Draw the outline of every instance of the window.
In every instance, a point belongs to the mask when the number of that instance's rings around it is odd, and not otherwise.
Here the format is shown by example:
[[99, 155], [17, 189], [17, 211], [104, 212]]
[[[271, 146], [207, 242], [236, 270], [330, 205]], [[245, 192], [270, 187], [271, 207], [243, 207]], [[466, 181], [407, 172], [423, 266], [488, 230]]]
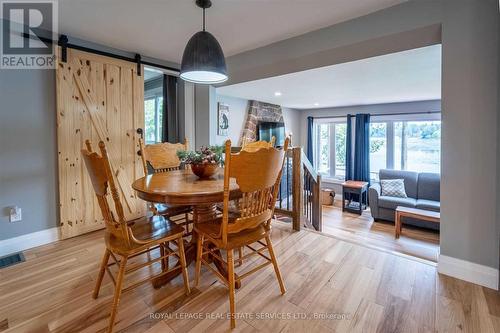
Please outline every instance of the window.
[[346, 123], [344, 119], [343, 122], [339, 122], [321, 123], [315, 124], [314, 161], [316, 170], [326, 178], [337, 179], [343, 180], [345, 175], [346, 141]]
[[379, 122], [375, 123], [371, 122], [370, 125], [370, 170], [371, 178], [376, 178], [379, 170], [387, 167], [387, 123], [383, 122]]
[[144, 128], [144, 141], [148, 144], [158, 143], [163, 141], [163, 130], [164, 122], [163, 118], [164, 114], [164, 76], [162, 72], [157, 69], [145, 66], [144, 71], [144, 116], [145, 123]]
[[335, 176], [345, 178], [346, 162], [346, 131], [347, 127], [346, 123], [338, 123], [334, 124], [335, 132]]
[[145, 99], [145, 140], [147, 144], [162, 142], [163, 120], [163, 96], [154, 96]]
[[429, 172], [440, 173], [441, 121], [404, 121], [402, 122], [394, 122], [394, 128], [395, 138], [394, 143], [395, 147], [394, 152], [394, 168], [402, 170], [411, 170], [425, 172]]
[[377, 179], [379, 170], [386, 168], [392, 169], [440, 173], [441, 139], [441, 122], [439, 116], [423, 115], [413, 115], [406, 117], [410, 119], [397, 118], [396, 116], [383, 117], [379, 120], [377, 116], [373, 116], [370, 126], [370, 174], [373, 179]]
[[[431, 114], [415, 114], [383, 116], [372, 115], [370, 125], [370, 177], [377, 180], [380, 169], [391, 169], [439, 173], [440, 169], [441, 141], [441, 122], [439, 113]], [[314, 168], [326, 179], [334, 179], [341, 180], [345, 179], [346, 163], [346, 134], [347, 126], [345, 117], [315, 120], [313, 137], [314, 157]], [[354, 148], [354, 135], [353, 137], [353, 150]], [[353, 121], [353, 132], [355, 130]]]
[[318, 130], [318, 144], [317, 146], [319, 150], [317, 156], [318, 156], [317, 160], [318, 160], [316, 169], [317, 169], [319, 173], [326, 175], [330, 175], [330, 158], [331, 154], [330, 147], [331, 149], [330, 140], [330, 124], [321, 124], [317, 126]]

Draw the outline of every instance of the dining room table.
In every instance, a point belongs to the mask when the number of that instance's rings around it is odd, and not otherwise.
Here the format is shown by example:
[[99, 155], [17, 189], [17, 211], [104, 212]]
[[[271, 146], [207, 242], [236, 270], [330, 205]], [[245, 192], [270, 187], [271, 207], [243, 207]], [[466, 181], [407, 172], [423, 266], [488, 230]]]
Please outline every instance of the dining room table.
[[[193, 210], [193, 223], [213, 222], [220, 214], [217, 208], [217, 203], [222, 203], [224, 196], [224, 169], [220, 168], [213, 176], [206, 179], [201, 179], [192, 172], [190, 168], [185, 168], [187, 169], [151, 174], [133, 181], [132, 187], [136, 192], [138, 197], [146, 201], [171, 206], [191, 206]], [[196, 247], [198, 238], [194, 229], [190, 240], [185, 244], [186, 262], [188, 266], [196, 260]], [[153, 287], [159, 288], [181, 274], [181, 268], [179, 262], [169, 273], [161, 276], [153, 281]], [[229, 196], [230, 200], [239, 199], [242, 195], [234, 179], [230, 179]], [[227, 276], [227, 267], [217, 260], [212, 260], [217, 269], [223, 276]], [[235, 288], [240, 288], [241, 284], [238, 280]], [[220, 252], [216, 250], [216, 254], [220, 256]]]

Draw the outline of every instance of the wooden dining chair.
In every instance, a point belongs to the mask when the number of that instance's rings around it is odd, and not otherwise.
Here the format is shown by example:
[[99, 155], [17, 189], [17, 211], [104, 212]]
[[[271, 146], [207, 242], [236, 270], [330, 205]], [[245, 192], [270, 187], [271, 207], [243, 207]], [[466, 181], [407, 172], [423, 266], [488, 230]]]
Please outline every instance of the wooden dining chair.
[[[181, 150], [188, 151], [188, 141], [186, 138], [184, 143], [179, 143], [175, 144], [167, 142], [154, 144], [145, 145], [143, 140], [139, 139], [141, 157], [143, 164], [144, 174], [167, 172], [181, 169], [182, 165], [181, 162], [177, 156], [177, 151]], [[185, 221], [180, 225], [185, 225], [188, 229], [189, 219], [189, 214], [193, 209], [189, 206], [169, 206], [165, 204], [160, 204], [148, 203], [149, 209], [156, 215], [160, 215], [169, 218], [179, 215], [184, 214]]]
[[242, 145], [241, 150], [250, 151], [255, 151], [261, 148], [265, 148], [274, 147], [275, 145], [276, 137], [272, 136], [271, 140], [268, 142], [264, 140], [250, 142], [245, 139], [242, 141]]
[[[142, 284], [169, 273], [177, 268], [171, 270], [163, 269], [160, 273], [146, 278], [122, 288], [123, 282], [126, 274], [134, 272], [160, 262], [164, 268], [164, 262], [171, 256], [177, 257], [181, 267], [184, 281], [185, 293], [190, 294], [189, 280], [186, 265], [183, 238], [184, 228], [158, 215], [127, 221], [125, 219], [123, 208], [110, 165], [105, 145], [101, 140], [99, 144], [101, 155], [93, 151], [90, 143], [87, 139], [86, 144], [87, 149], [82, 149], [82, 155], [90, 177], [104, 219], [106, 231], [104, 236], [106, 248], [102, 260], [93, 295], [94, 300], [98, 297], [100, 288], [105, 272], [109, 274], [115, 286], [114, 295], [107, 332], [112, 332], [121, 294]], [[127, 266], [129, 259], [148, 253], [147, 261]], [[161, 250], [160, 256], [152, 259], [151, 252], [157, 249]], [[176, 241], [177, 251], [172, 250], [167, 244], [171, 241]], [[113, 274], [110, 268], [115, 265], [119, 266], [117, 275]], [[109, 264], [110, 256], [113, 260]]]
[[[208, 222], [195, 224], [194, 229], [198, 235], [195, 277], [195, 286], [199, 281], [202, 263], [216, 274], [229, 289], [230, 310], [231, 316], [230, 327], [235, 328], [235, 283], [270, 264], [274, 266], [275, 272], [282, 295], [286, 292], [273, 248], [270, 236], [271, 226], [271, 221], [273, 214], [284, 161], [289, 142], [287, 137], [283, 149], [279, 150], [272, 147], [268, 147], [253, 151], [242, 151], [236, 154], [231, 153], [231, 141], [226, 141], [225, 150], [224, 191], [223, 212], [222, 217]], [[229, 208], [229, 191], [230, 179], [235, 179], [242, 194], [239, 207], [241, 212], [238, 218], [230, 217]], [[259, 255], [265, 259], [264, 263], [242, 274], [236, 280], [234, 271], [235, 263], [255, 254]], [[205, 254], [227, 266], [229, 276], [224, 276], [211, 266]], [[239, 259], [234, 260], [234, 250], [245, 246], [251, 252]], [[224, 250], [228, 253], [226, 262], [219, 254], [218, 250]], [[265, 249], [269, 252], [269, 256], [264, 254]], [[261, 246], [257, 250], [256, 246]]]
[[[275, 146], [276, 137], [272, 136], [270, 141], [268, 142], [264, 140], [250, 142], [246, 140], [248, 139], [244, 139], [242, 143], [241, 151], [246, 151], [253, 152], [258, 150], [262, 148], [271, 148]], [[231, 216], [237, 216], [239, 213], [239, 209], [233, 207], [238, 205], [240, 201], [234, 201], [230, 203], [230, 207], [229, 211]], [[240, 266], [243, 262], [242, 259], [243, 253], [243, 249], [239, 247], [238, 252], [239, 261], [238, 263]]]

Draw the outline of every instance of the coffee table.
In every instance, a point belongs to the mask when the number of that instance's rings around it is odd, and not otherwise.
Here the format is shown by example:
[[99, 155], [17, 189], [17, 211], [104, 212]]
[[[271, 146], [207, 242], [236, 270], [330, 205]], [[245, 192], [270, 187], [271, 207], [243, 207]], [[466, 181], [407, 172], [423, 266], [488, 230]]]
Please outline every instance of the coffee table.
[[416, 218], [427, 221], [436, 223], [440, 223], [440, 213], [438, 212], [408, 207], [398, 206], [395, 212], [395, 239], [399, 238], [401, 233], [402, 228], [401, 217], [411, 217]]

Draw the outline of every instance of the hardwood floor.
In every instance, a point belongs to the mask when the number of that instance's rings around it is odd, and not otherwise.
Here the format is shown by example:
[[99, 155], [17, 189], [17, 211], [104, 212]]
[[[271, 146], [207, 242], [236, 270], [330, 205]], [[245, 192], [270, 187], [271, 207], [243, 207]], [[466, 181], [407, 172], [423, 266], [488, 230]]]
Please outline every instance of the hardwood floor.
[[395, 239], [394, 234], [394, 223], [388, 222], [374, 222], [369, 210], [365, 210], [362, 215], [353, 214], [348, 212], [342, 213], [340, 201], [336, 201], [334, 206], [323, 206], [323, 232], [347, 240], [362, 244], [417, 257], [437, 263], [439, 252], [439, 232], [431, 230], [404, 225], [402, 234], [399, 239]]
[[[438, 274], [434, 266], [415, 260], [351, 243], [310, 231], [292, 232], [289, 224], [276, 222], [273, 226], [272, 236], [286, 287], [288, 292], [282, 297], [271, 265], [242, 283], [242, 288], [236, 291], [237, 332], [490, 332], [500, 332], [500, 296], [498, 292]], [[107, 324], [112, 292], [111, 280], [105, 278], [99, 299], [93, 300], [91, 296], [103, 248], [102, 231], [26, 251], [26, 262], [0, 270], [0, 332], [103, 332]], [[189, 296], [185, 296], [181, 276], [157, 291], [147, 284], [123, 295], [116, 322], [116, 332], [218, 332], [229, 331], [229, 321], [225, 318], [229, 305], [226, 288], [204, 267], [200, 284]], [[249, 259], [237, 271], [262, 261], [259, 256], [252, 263]], [[194, 277], [192, 265], [189, 272], [191, 281]]]

